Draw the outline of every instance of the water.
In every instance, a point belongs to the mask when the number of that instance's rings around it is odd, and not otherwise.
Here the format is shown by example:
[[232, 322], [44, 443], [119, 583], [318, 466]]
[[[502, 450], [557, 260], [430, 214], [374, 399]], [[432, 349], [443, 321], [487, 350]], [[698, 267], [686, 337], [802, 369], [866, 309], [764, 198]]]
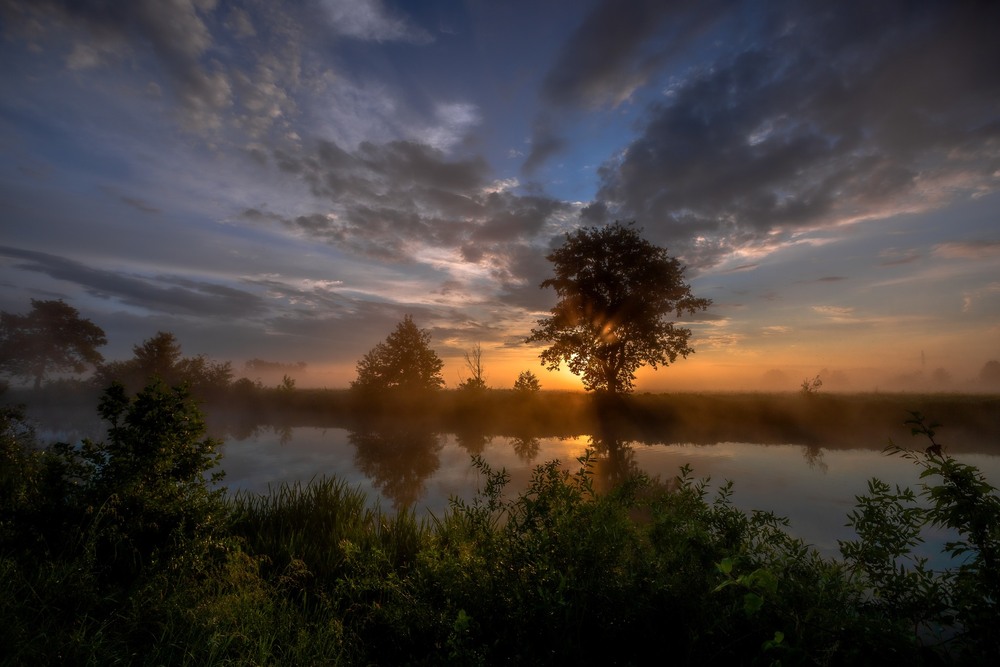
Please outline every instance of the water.
[[[338, 428], [293, 427], [282, 429], [263, 429], [243, 439], [228, 439], [223, 446], [224, 484], [232, 490], [262, 493], [281, 483], [307, 483], [316, 476], [335, 476], [363, 489], [373, 502], [387, 509], [411, 505], [420, 514], [443, 514], [452, 496], [470, 500], [485, 481], [471, 464], [472, 454], [480, 454], [494, 469], [505, 468], [512, 478], [508, 489], [513, 494], [527, 487], [535, 465], [557, 459], [573, 471], [580, 466], [575, 460], [594, 444], [590, 437], [520, 439], [502, 436], [466, 437], [406, 430], [361, 434]], [[735, 482], [733, 501], [736, 507], [771, 511], [790, 519], [790, 531], [826, 555], [838, 554], [837, 541], [855, 537], [845, 523], [858, 495], [867, 493], [867, 481], [874, 476], [891, 484], [918, 488], [920, 468], [897, 456], [887, 456], [877, 449], [825, 449], [794, 444], [764, 445], [742, 442], [722, 442], [710, 445], [617, 443], [599, 448], [595, 470], [597, 484], [610, 484], [626, 470], [637, 469], [666, 480], [677, 475], [682, 465], [690, 465], [696, 478], [711, 477], [711, 489], [730, 479]], [[994, 485], [1000, 484], [1000, 456], [966, 453], [955, 458], [978, 467]], [[928, 534], [931, 550], [942, 544], [944, 534]]]

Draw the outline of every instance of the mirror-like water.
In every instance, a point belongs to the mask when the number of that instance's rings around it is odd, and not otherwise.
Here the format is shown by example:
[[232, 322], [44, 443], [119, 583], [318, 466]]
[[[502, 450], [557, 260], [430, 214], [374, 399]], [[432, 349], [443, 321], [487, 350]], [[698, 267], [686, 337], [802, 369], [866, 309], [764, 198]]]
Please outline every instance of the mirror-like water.
[[[280, 430], [264, 429], [242, 440], [229, 439], [224, 446], [225, 485], [234, 491], [263, 492], [281, 483], [307, 483], [316, 476], [335, 476], [363, 489], [374, 502], [387, 509], [412, 504], [419, 514], [443, 514], [451, 497], [472, 498], [483, 481], [471, 462], [471, 454], [480, 454], [494, 469], [505, 468], [511, 476], [510, 493], [526, 489], [535, 465], [555, 459], [576, 470], [577, 460], [594, 443], [590, 437], [552, 438], [469, 437], [413, 431], [358, 433], [338, 428], [293, 427]], [[867, 491], [867, 480], [875, 476], [889, 483], [917, 488], [920, 469], [906, 460], [871, 449], [823, 449], [793, 444], [771, 445], [723, 441], [713, 445], [647, 445], [631, 443], [598, 446], [594, 471], [598, 485], [611, 483], [629, 468], [666, 479], [676, 476], [681, 466], [689, 463], [696, 478], [711, 477], [713, 489], [728, 479], [735, 482], [733, 501], [739, 508], [768, 510], [791, 519], [790, 531], [829, 556], [837, 553], [837, 540], [852, 538], [852, 531], [844, 525], [857, 496]], [[980, 468], [992, 484], [1000, 484], [1000, 457], [983, 454], [962, 454], [955, 457]]]

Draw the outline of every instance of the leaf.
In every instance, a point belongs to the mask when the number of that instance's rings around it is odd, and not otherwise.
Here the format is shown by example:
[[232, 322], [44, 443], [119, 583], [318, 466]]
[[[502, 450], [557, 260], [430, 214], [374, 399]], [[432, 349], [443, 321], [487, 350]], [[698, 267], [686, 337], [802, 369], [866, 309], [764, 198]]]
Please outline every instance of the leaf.
[[763, 606], [764, 600], [760, 595], [751, 592], [744, 595], [744, 611], [747, 616], [754, 616], [761, 608]]

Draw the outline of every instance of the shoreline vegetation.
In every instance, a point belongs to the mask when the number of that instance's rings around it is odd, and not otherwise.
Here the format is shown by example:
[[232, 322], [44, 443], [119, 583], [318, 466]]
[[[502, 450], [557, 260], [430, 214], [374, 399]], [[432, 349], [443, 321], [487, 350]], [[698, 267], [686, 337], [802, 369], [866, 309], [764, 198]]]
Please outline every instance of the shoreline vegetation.
[[[376, 397], [343, 391], [255, 388], [242, 395], [203, 396], [200, 404], [184, 389], [155, 382], [133, 394], [116, 384], [93, 402], [108, 427], [103, 439], [41, 447], [23, 410], [2, 410], [0, 488], [0, 664], [366, 665], [371, 664], [646, 664], [657, 655], [685, 665], [836, 664], [987, 665], [1000, 655], [1000, 496], [978, 470], [951, 457], [968, 446], [960, 433], [973, 433], [996, 446], [999, 396], [675, 394], [616, 397], [548, 392], [444, 392]], [[202, 410], [215, 420], [242, 418], [247, 429], [272, 418], [298, 423], [377, 424], [410, 416], [440, 427], [533, 428], [540, 433], [599, 433], [634, 441], [678, 433], [710, 439], [728, 433], [861, 445], [862, 440], [908, 418], [890, 454], [923, 470], [923, 487], [896, 490], [874, 478], [845, 518], [857, 537], [840, 543], [840, 558], [827, 558], [786, 532], [787, 521], [768, 512], [746, 512], [733, 506], [731, 483], [712, 493], [688, 466], [666, 482], [633, 472], [607, 490], [596, 486], [592, 454], [568, 470], [554, 461], [538, 465], [525, 492], [510, 493], [507, 473], [473, 457], [484, 483], [476, 498], [454, 499], [445, 515], [419, 518], [408, 508], [393, 513], [370, 507], [363, 493], [334, 478], [278, 487], [268, 494], [228, 493], [205, 478], [220, 460]], [[955, 537], [943, 547], [949, 567], [937, 571], [913, 553], [928, 532], [945, 528]], [[49, 393], [53, 409], [75, 404], [63, 394]], [[942, 435], [915, 410], [948, 424]], [[32, 406], [46, 406], [46, 396], [35, 393]]]

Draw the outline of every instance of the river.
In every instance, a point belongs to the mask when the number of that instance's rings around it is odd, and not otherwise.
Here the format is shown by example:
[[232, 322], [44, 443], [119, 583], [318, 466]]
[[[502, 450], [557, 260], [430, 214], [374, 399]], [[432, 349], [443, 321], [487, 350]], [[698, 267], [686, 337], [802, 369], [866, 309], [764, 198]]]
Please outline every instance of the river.
[[[535, 465], [557, 459], [570, 471], [580, 467], [576, 460], [595, 444], [588, 435], [564, 438], [467, 437], [401, 429], [388, 432], [354, 432], [339, 428], [295, 427], [276, 429], [264, 427], [242, 439], [228, 438], [223, 447], [224, 484], [232, 491], [262, 493], [279, 484], [307, 483], [316, 476], [334, 476], [364, 490], [373, 503], [390, 510], [410, 505], [420, 515], [441, 515], [448, 507], [450, 498], [471, 499], [484, 481], [472, 463], [472, 454], [479, 454], [494, 469], [504, 468], [512, 478], [507, 490], [512, 494], [527, 488]], [[597, 484], [605, 486], [632, 468], [662, 479], [674, 478], [682, 465], [690, 465], [695, 478], [710, 477], [713, 491], [726, 480], [734, 481], [733, 503], [742, 509], [771, 511], [790, 520], [789, 531], [827, 555], [838, 554], [837, 541], [854, 537], [845, 523], [857, 496], [866, 492], [868, 480], [874, 476], [888, 483], [918, 488], [920, 467], [898, 456], [888, 456], [878, 449], [828, 449], [794, 444], [759, 444], [743, 442], [652, 444], [617, 442], [609, 445], [599, 442], [593, 466]], [[964, 452], [955, 458], [978, 467], [994, 485], [1000, 483], [1000, 456]], [[944, 540], [943, 534], [929, 535], [931, 548]], [[918, 440], [904, 445], [922, 446]]]

